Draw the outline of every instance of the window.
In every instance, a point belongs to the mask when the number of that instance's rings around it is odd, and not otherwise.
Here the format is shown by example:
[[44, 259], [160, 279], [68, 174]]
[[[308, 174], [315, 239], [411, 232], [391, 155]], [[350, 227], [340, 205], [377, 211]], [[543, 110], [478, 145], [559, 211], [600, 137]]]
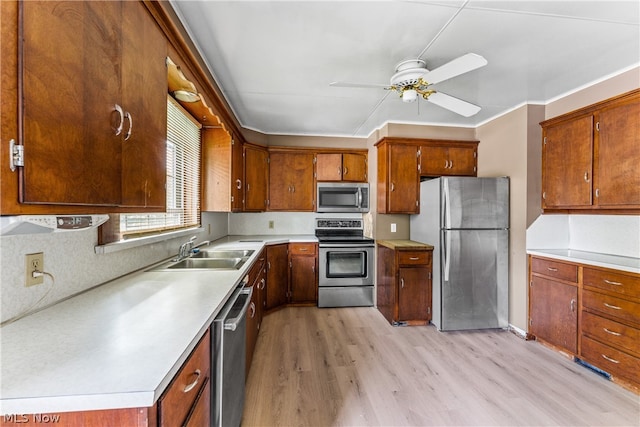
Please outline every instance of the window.
[[200, 152], [201, 138], [200, 133], [201, 125], [197, 122], [172, 98], [168, 96], [167, 109], [166, 182], [166, 213], [124, 214], [120, 215], [120, 234], [123, 239], [139, 237], [165, 231], [196, 226], [200, 225]]

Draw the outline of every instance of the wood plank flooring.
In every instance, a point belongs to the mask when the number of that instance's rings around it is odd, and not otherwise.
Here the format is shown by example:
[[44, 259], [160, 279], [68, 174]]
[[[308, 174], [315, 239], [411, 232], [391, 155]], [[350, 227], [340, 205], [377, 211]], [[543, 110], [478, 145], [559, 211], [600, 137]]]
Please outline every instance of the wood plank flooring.
[[312, 307], [290, 307], [264, 317], [248, 379], [242, 426], [515, 426], [597, 425], [606, 426], [640, 426], [640, 397], [560, 355], [536, 342], [527, 342], [507, 331], [438, 332], [433, 326], [391, 327], [375, 308], [320, 309]]

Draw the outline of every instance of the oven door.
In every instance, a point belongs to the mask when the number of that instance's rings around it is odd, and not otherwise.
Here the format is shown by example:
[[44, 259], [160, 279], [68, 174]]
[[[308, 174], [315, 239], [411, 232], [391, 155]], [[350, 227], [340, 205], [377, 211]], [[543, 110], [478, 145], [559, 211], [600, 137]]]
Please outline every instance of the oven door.
[[345, 244], [330, 243], [324, 244], [319, 244], [319, 287], [373, 286], [373, 274], [374, 264], [373, 260], [374, 252], [374, 245], [349, 243]]

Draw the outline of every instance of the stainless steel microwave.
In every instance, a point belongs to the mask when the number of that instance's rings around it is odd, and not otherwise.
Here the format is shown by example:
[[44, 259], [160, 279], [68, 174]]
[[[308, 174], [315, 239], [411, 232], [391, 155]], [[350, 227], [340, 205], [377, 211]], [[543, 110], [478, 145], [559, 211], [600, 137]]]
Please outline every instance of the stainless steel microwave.
[[345, 183], [323, 182], [317, 182], [317, 212], [369, 212], [369, 183]]

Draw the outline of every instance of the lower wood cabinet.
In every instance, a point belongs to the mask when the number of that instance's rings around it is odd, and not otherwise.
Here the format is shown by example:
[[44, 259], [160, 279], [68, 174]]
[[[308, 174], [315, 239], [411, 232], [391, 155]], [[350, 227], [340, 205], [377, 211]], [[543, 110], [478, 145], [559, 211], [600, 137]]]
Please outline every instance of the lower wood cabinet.
[[249, 279], [248, 283], [253, 289], [252, 297], [250, 303], [247, 313], [246, 328], [246, 363], [245, 378], [247, 380], [262, 320], [264, 303], [264, 298], [266, 294], [266, 251], [264, 250], [258, 255], [258, 259], [249, 271]]
[[568, 352], [573, 356], [609, 373], [613, 379], [638, 390], [640, 386], [640, 274], [562, 261], [530, 255], [529, 331], [535, 338]]
[[288, 266], [288, 244], [279, 244], [277, 245], [267, 246], [267, 280], [265, 312], [284, 306], [288, 300], [289, 279], [288, 275], [289, 271]]
[[378, 241], [377, 294], [377, 308], [392, 325], [423, 325], [428, 323], [432, 317], [431, 305], [432, 301], [432, 247], [414, 242], [402, 240], [403, 241]]
[[318, 296], [317, 257], [317, 243], [291, 243], [289, 246], [289, 266], [290, 270], [289, 275], [289, 303], [294, 304], [317, 304]]

